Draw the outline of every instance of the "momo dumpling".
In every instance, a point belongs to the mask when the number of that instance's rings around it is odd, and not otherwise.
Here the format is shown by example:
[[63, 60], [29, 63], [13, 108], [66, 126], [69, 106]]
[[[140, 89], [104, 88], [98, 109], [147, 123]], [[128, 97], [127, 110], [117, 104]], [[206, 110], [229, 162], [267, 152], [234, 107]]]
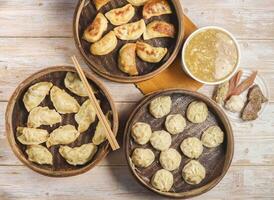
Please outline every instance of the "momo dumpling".
[[100, 10], [100, 8], [107, 4], [110, 0], [93, 0], [94, 3], [97, 10]]
[[108, 25], [108, 22], [104, 15], [102, 13], [98, 13], [90, 25], [88, 26], [84, 32], [83, 37], [83, 39], [87, 41], [92, 43], [97, 41], [101, 39], [103, 34], [107, 29]]
[[191, 160], [191, 161], [187, 163], [184, 167], [182, 171], [182, 176], [186, 183], [191, 184], [189, 185], [194, 185], [198, 184], [204, 179], [206, 175], [206, 171], [204, 167], [200, 162], [195, 160]]
[[79, 111], [80, 106], [75, 98], [70, 95], [64, 90], [63, 90], [56, 86], [53, 86], [50, 92], [50, 97], [53, 104], [55, 108], [58, 112], [62, 114], [75, 113]]
[[223, 144], [224, 138], [224, 133], [219, 126], [211, 126], [205, 130], [201, 138], [203, 145], [209, 148], [213, 148], [219, 146], [222, 142]]
[[47, 107], [40, 107], [40, 106], [31, 110], [28, 117], [27, 126], [31, 128], [36, 128], [42, 125], [49, 125], [51, 126], [57, 123], [60, 123], [62, 119], [61, 115], [53, 109], [54, 110], [52, 110]]
[[176, 150], [172, 148], [169, 149], [161, 152], [159, 160], [162, 167], [167, 170], [170, 171], [172, 171], [178, 169], [181, 163], [182, 158], [179, 152]]
[[151, 136], [150, 141], [151, 145], [157, 150], [162, 151], [168, 150], [171, 145], [172, 141], [171, 135], [167, 132], [163, 130], [159, 130], [161, 131], [154, 131]]
[[141, 6], [145, 4], [148, 0], [127, 0], [128, 2], [134, 6]]
[[173, 185], [174, 181], [173, 174], [170, 172], [164, 169], [160, 169], [154, 174], [151, 180], [151, 183], [153, 187], [159, 190], [164, 192], [168, 192], [171, 188]]
[[152, 115], [156, 118], [161, 118], [168, 114], [171, 110], [172, 105], [172, 101], [170, 96], [161, 96], [152, 100], [149, 106], [149, 110]]
[[204, 122], [207, 118], [208, 114], [208, 110], [207, 106], [204, 102], [198, 101], [192, 101], [188, 106], [186, 114], [187, 115], [187, 119], [193, 123], [200, 123]]
[[145, 168], [151, 165], [154, 161], [155, 160], [155, 156], [152, 150], [143, 148], [135, 148], [132, 154], [131, 159], [133, 163], [135, 166]]
[[38, 83], [37, 83], [28, 88], [28, 89], [23, 98], [23, 101], [26, 108], [28, 112], [32, 109], [36, 107], [43, 101], [46, 96], [47, 95], [48, 95], [50, 90], [53, 85], [51, 82], [40, 82]]
[[[101, 121], [99, 120], [97, 125], [95, 131], [94, 135], [92, 139], [92, 143], [96, 145], [99, 145], [107, 139], [106, 136], [105, 130]], [[111, 123], [109, 119], [110, 118], [110, 114], [108, 113], [107, 112], [106, 118], [110, 126], [111, 126]]]
[[127, 43], [121, 48], [119, 52], [118, 65], [120, 70], [128, 74], [133, 76], [134, 75], [138, 75], [138, 73], [136, 61], [136, 44], [134, 43]]
[[144, 144], [148, 143], [152, 134], [151, 126], [149, 124], [142, 122], [138, 122], [134, 124], [131, 129], [131, 135], [136, 143], [137, 143], [141, 145], [145, 145]]
[[28, 155], [28, 160], [32, 162], [34, 162], [40, 164], [45, 164], [52, 165], [53, 163], [53, 157], [49, 150], [45, 147], [41, 145], [29, 145], [31, 146], [27, 146], [26, 154]]
[[125, 24], [129, 22], [135, 14], [135, 10], [133, 6], [130, 4], [128, 4], [120, 8], [113, 9], [109, 11], [105, 14], [106, 18], [114, 25], [118, 26], [119, 25]]
[[181, 150], [185, 156], [195, 159], [199, 158], [203, 151], [203, 147], [202, 143], [198, 138], [194, 137], [189, 137], [185, 139], [184, 139], [181, 144], [180, 146]]
[[145, 32], [146, 28], [145, 22], [142, 18], [141, 20], [134, 22], [122, 25], [115, 28], [114, 29], [115, 34], [119, 39], [124, 40], [136, 40], [141, 37], [141, 35]]
[[40, 144], [46, 142], [49, 136], [49, 134], [47, 130], [32, 128], [22, 127], [18, 127], [17, 129], [17, 133], [20, 135], [17, 138], [20, 143], [27, 145], [35, 145]]
[[98, 41], [92, 44], [90, 48], [90, 50], [91, 54], [96, 55], [106, 55], [113, 51], [117, 45], [118, 41], [116, 37], [114, 32], [112, 31], [111, 31], [108, 33], [102, 38]]
[[73, 142], [77, 139], [80, 134], [73, 125], [64, 125], [66, 126], [61, 126], [58, 128], [54, 130], [50, 133], [50, 137], [48, 139], [46, 143], [46, 145], [48, 148], [54, 145], [63, 144], [69, 144]]
[[184, 117], [180, 114], [175, 114], [173, 115], [169, 115], [166, 117], [165, 124], [166, 129], [170, 134], [174, 135], [175, 134], [179, 134], [177, 133], [183, 132], [184, 128], [185, 130], [186, 125], [186, 121]]
[[174, 38], [175, 36], [175, 29], [174, 25], [171, 24], [167, 22], [156, 20], [150, 23], [146, 26], [146, 30], [143, 35], [144, 40], [153, 39], [151, 38], [167, 37]]
[[70, 164], [75, 166], [77, 165], [81, 165], [85, 164], [92, 159], [95, 154], [97, 151], [98, 147], [95, 145], [91, 143], [87, 144], [83, 144], [82, 146], [72, 148], [68, 146], [62, 146], [59, 148], [59, 152], [64, 159]]
[[142, 42], [138, 42], [136, 43], [137, 45], [136, 50], [138, 57], [142, 59], [144, 61], [151, 63], [157, 63], [161, 61], [166, 54], [167, 52], [167, 48], [159, 47], [154, 47], [146, 43]]
[[[87, 91], [82, 82], [77, 73], [71, 72], [67, 72], [66, 76], [64, 80], [64, 83], [67, 89], [68, 89], [73, 93], [79, 96], [83, 97], [87, 97], [88, 95]], [[95, 92], [94, 88], [90, 85], [93, 91], [94, 92]]]
[[171, 14], [172, 12], [172, 11], [169, 5], [167, 0], [150, 0], [144, 5], [143, 10], [143, 17], [146, 19], [148, 19], [154, 16], [158, 16], [166, 14]]
[[96, 117], [96, 111], [94, 107], [94, 106], [90, 100], [91, 99], [89, 99], [85, 101], [81, 106], [78, 113], [75, 114], [75, 120], [78, 124], [78, 131], [81, 133], [86, 131], [87, 129], [88, 131], [89, 126], [95, 121]]

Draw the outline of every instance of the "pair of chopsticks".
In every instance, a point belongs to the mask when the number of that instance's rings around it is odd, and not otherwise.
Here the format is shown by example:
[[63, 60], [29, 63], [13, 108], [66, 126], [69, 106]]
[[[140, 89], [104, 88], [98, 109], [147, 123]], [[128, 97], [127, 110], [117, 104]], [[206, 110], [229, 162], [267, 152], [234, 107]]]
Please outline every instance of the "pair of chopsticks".
[[112, 131], [106, 118], [104, 114], [101, 109], [100, 105], [99, 105], [97, 100], [91, 88], [83, 71], [80, 65], [75, 56], [72, 56], [71, 58], [74, 64], [78, 74], [82, 82], [88, 93], [88, 95], [91, 101], [95, 106], [96, 113], [98, 117], [100, 122], [102, 123], [103, 127], [105, 130], [107, 139], [109, 142], [112, 149], [112, 150], [116, 150], [120, 148], [115, 136]]

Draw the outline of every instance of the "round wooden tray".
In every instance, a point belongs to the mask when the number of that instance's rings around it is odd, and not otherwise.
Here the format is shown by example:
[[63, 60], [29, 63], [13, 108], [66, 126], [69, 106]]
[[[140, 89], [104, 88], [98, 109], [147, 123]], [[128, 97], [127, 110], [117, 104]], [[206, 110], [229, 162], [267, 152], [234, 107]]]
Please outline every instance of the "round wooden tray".
[[[124, 135], [124, 149], [127, 162], [131, 172], [138, 182], [150, 190], [161, 195], [176, 198], [187, 198], [199, 195], [211, 189], [219, 183], [226, 173], [232, 161], [234, 150], [234, 142], [232, 128], [228, 119], [220, 107], [213, 101], [207, 97], [196, 92], [193, 92], [180, 89], [172, 89], [170, 90], [166, 90], [152, 94], [143, 99], [133, 111], [127, 122]], [[171, 147], [176, 149], [182, 156], [182, 160], [179, 169], [173, 171], [174, 180], [174, 184], [170, 192], [162, 192], [152, 187], [150, 180], [154, 173], [158, 170], [162, 168], [159, 162], [159, 156], [160, 152], [155, 150], [149, 143], [145, 145], [137, 145], [131, 136], [131, 128], [137, 121], [142, 122], [149, 123], [153, 131], [166, 129], [164, 127], [165, 116], [160, 119], [156, 119], [149, 113], [148, 106], [151, 101], [156, 98], [164, 95], [171, 96], [173, 104], [171, 114], [180, 113], [184, 116], [187, 107], [189, 103], [195, 100], [199, 100], [204, 102], [207, 104], [209, 111], [209, 115], [206, 121], [200, 124], [193, 124], [187, 120], [187, 125], [183, 133], [172, 136], [172, 143]], [[208, 127], [216, 124], [220, 126], [225, 133], [225, 139], [223, 144], [215, 148], [209, 149], [205, 147], [203, 153], [198, 160], [205, 166], [207, 174], [205, 179], [199, 185], [190, 185], [185, 182], [182, 177], [182, 169], [184, 166], [190, 159], [183, 155], [180, 149], [181, 142], [186, 138], [190, 136], [195, 136], [200, 138], [203, 131]], [[141, 168], [135, 167], [131, 160], [130, 156], [136, 147], [150, 148], [155, 153], [155, 160], [148, 168]]]
[[[76, 72], [75, 68], [64, 66], [58, 67], [51, 67], [40, 71], [32, 75], [21, 83], [16, 89], [9, 101], [6, 112], [6, 131], [8, 140], [11, 147], [16, 156], [27, 166], [37, 172], [44, 175], [58, 177], [72, 176], [83, 173], [89, 170], [93, 167], [106, 156], [110, 149], [109, 141], [104, 142], [98, 146], [98, 150], [93, 159], [85, 165], [77, 166], [73, 166], [68, 164], [63, 157], [59, 154], [58, 149], [59, 145], [53, 146], [49, 149], [53, 156], [53, 166], [45, 165], [40, 165], [29, 161], [25, 152], [26, 146], [20, 143], [17, 139], [17, 135], [16, 128], [19, 126], [26, 126], [28, 114], [27, 110], [26, 110], [22, 100], [23, 96], [29, 87], [34, 84], [41, 81], [49, 81], [61, 88], [66, 90], [69, 94], [76, 98], [80, 105], [89, 97], [80, 97], [70, 92], [64, 85], [64, 79], [67, 72]], [[119, 122], [118, 119], [118, 114], [112, 99], [108, 92], [105, 88], [94, 76], [89, 73], [85, 73], [90, 84], [97, 90], [96, 97], [100, 100], [102, 109], [105, 114], [108, 110], [112, 112], [111, 118], [112, 130], [116, 136]], [[98, 120], [97, 118], [96, 120], [85, 133], [81, 133], [77, 140], [69, 145], [72, 147], [79, 146], [82, 144], [91, 142], [91, 139], [94, 133]], [[42, 128], [47, 129], [49, 133], [60, 125], [72, 124], [77, 127], [77, 123], [74, 119], [74, 114], [62, 115], [62, 122], [51, 127], [47, 126], [42, 126]], [[48, 94], [41, 104], [43, 106], [48, 106], [52, 109], [54, 108]]]
[[[139, 76], [130, 76], [119, 70], [117, 62], [119, 50], [125, 43], [134, 41], [128, 41], [118, 40], [118, 44], [115, 50], [107, 55], [103, 56], [95, 56], [90, 53], [90, 43], [89, 43], [82, 39], [83, 32], [92, 21], [98, 13], [92, 1], [86, 0], [79, 0], [74, 13], [73, 29], [74, 39], [77, 47], [88, 66], [94, 71], [100, 75], [110, 80], [118, 82], [130, 83], [137, 82], [149, 79], [156, 75], [168, 67], [176, 57], [182, 44], [184, 31], [182, 18], [183, 12], [179, 0], [170, 0], [169, 3], [174, 14], [168, 15], [164, 15], [157, 17], [153, 17], [147, 20], [145, 20], [146, 24], [156, 19], [166, 21], [171, 23], [175, 26], [177, 34], [175, 38], [157, 38], [145, 41], [154, 46], [159, 46], [168, 48], [168, 52], [161, 62], [153, 64], [154, 63], [148, 63], [143, 61], [136, 56], [136, 60], [139, 73]], [[129, 2], [125, 0], [112, 0], [99, 10], [104, 13], [114, 8], [121, 7]], [[136, 14], [130, 22], [136, 21], [142, 18], [142, 6], [140, 7], [135, 7]], [[109, 22], [107, 33], [115, 27]]]

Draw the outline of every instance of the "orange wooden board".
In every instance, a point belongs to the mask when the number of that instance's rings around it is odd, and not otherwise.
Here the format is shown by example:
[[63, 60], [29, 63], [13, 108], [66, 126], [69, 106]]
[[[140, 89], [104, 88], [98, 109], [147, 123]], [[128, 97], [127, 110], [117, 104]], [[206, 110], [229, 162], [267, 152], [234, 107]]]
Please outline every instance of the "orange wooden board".
[[[180, 88], [195, 91], [202, 87], [202, 84], [194, 80], [185, 74], [181, 66], [181, 51], [180, 51], [173, 63], [165, 70], [152, 78], [148, 80], [136, 83], [136, 87], [144, 94], [146, 94], [157, 91], [170, 88]], [[184, 28], [184, 39], [186, 39], [191, 33], [197, 29], [195, 25], [188, 17], [184, 15], [183, 18]]]

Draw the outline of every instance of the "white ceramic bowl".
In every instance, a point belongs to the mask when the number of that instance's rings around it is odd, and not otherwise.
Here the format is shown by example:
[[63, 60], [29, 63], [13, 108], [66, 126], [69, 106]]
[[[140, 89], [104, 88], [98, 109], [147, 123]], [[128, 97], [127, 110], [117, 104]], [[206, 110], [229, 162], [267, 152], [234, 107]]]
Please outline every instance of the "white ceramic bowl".
[[[220, 84], [230, 79], [237, 71], [239, 67], [241, 57], [239, 45], [237, 41], [233, 35], [231, 33], [224, 29], [220, 27], [214, 26], [209, 26], [205, 27], [198, 29], [191, 34], [187, 39], [184, 44], [182, 51], [181, 57], [182, 63], [182, 67], [185, 72], [191, 77], [197, 81], [203, 83], [203, 84], [214, 85]], [[224, 79], [214, 82], [207, 82], [196, 77], [191, 73], [186, 64], [185, 61], [184, 57], [187, 45], [188, 45], [192, 38], [202, 31], [207, 30], [209, 29], [212, 29], [219, 30], [227, 34], [234, 42], [235, 43], [238, 55], [238, 60], [236, 65], [230, 75], [228, 76]]]

